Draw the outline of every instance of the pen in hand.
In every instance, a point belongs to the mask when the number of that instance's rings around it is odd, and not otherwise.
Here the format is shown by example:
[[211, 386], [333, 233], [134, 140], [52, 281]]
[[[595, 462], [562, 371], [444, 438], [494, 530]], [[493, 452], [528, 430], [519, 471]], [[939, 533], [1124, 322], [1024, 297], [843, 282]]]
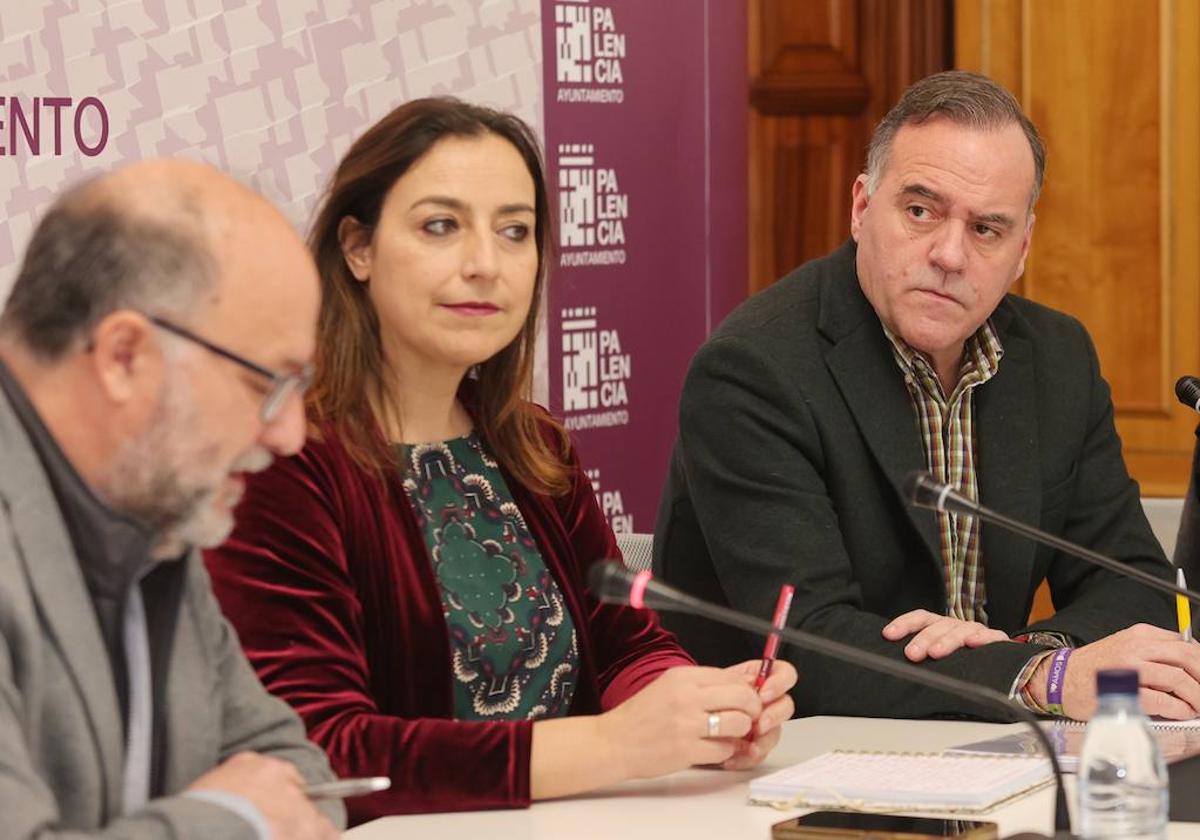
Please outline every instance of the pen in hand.
[[372, 777], [342, 779], [330, 782], [307, 785], [304, 790], [305, 795], [311, 800], [354, 797], [386, 790], [391, 786], [391, 778], [378, 776]]
[[[1177, 616], [1180, 634], [1183, 641], [1192, 641], [1192, 625], [1190, 613], [1190, 603], [1186, 596], [1176, 594]], [[1185, 575], [1182, 568], [1177, 568], [1177, 585], [1182, 588], [1187, 588]]]
[[772, 622], [773, 632], [768, 635], [763, 654], [763, 660], [756, 678], [754, 686], [755, 691], [760, 690], [767, 679], [770, 675], [773, 663], [777, 655], [780, 642], [779, 631], [785, 628], [794, 593], [794, 586], [785, 584], [781, 587]]

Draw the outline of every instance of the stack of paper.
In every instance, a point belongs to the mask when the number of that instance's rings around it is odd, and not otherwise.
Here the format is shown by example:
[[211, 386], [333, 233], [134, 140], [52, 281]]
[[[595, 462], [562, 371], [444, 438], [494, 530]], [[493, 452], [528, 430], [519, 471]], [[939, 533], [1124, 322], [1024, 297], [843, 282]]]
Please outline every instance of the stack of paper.
[[[1160, 751], [1167, 762], [1171, 763], [1200, 753], [1200, 726], [1197, 721], [1156, 721], [1151, 722], [1151, 729], [1159, 745]], [[1020, 723], [1020, 730], [1007, 734], [950, 748], [947, 754], [1002, 755], [1041, 755], [1041, 743], [1028, 728]], [[1076, 773], [1085, 733], [1085, 724], [1077, 721], [1059, 720], [1042, 724], [1050, 741], [1054, 745], [1063, 773]]]
[[756, 802], [790, 802], [799, 805], [879, 810], [976, 812], [988, 809], [1003, 801], [1052, 781], [1050, 765], [1043, 757], [834, 751], [751, 781], [749, 798]]

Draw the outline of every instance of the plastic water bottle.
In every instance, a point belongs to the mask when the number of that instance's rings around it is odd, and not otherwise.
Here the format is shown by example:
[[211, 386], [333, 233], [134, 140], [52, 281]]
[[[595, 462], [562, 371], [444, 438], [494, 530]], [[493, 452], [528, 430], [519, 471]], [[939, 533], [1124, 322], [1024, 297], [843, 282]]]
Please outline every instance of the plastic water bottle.
[[1166, 837], [1168, 808], [1167, 771], [1156, 741], [1138, 702], [1138, 676], [1135, 670], [1107, 670], [1097, 674], [1098, 710], [1087, 727], [1077, 776], [1079, 828], [1082, 838], [1122, 838], [1126, 840], [1161, 840]]

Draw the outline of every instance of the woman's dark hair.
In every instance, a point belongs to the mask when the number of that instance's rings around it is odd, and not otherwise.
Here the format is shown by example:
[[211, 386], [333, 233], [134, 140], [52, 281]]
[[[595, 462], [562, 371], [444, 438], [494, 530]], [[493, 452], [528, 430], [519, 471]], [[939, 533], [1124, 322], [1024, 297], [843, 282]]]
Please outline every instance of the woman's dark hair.
[[508, 346], [477, 366], [472, 408], [479, 432], [496, 458], [515, 479], [534, 491], [555, 494], [567, 491], [568, 479], [564, 458], [567, 446], [566, 433], [528, 401], [532, 377], [539, 305], [545, 284], [547, 259], [551, 241], [551, 224], [545, 175], [537, 141], [531, 129], [516, 116], [447, 97], [414, 100], [393, 110], [354, 142], [338, 166], [308, 238], [322, 285], [322, 304], [318, 325], [316, 378], [306, 400], [310, 417], [318, 426], [332, 425], [355, 461], [378, 473], [395, 463], [382, 432], [390, 419], [400, 425], [397, 407], [387, 390], [379, 321], [365, 284], [357, 281], [346, 264], [339, 239], [339, 224], [350, 216], [369, 232], [378, 222], [385, 197], [396, 181], [443, 138], [494, 135], [509, 141], [521, 155], [534, 182], [537, 266], [533, 301], [520, 332]]

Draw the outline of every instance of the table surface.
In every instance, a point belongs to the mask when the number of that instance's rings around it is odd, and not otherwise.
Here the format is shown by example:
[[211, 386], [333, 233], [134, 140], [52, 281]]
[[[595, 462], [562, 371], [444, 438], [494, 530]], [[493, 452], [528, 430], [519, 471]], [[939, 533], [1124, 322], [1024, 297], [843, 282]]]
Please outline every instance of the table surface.
[[[1021, 724], [995, 724], [949, 721], [920, 721], [834, 717], [812, 717], [787, 722], [779, 745], [765, 763], [754, 771], [734, 772], [687, 770], [661, 779], [628, 782], [585, 795], [537, 803], [528, 809], [387, 817], [345, 832], [344, 840], [394, 840], [398, 838], [461, 838], [500, 837], [539, 840], [614, 838], [621, 840], [660, 840], [664, 838], [769, 840], [771, 825], [806, 811], [782, 810], [747, 803], [749, 780], [833, 749], [900, 750], [934, 750], [1021, 729]], [[1001, 838], [1021, 831], [1049, 832], [1052, 826], [1053, 789], [1045, 788], [976, 818], [998, 823]], [[1170, 840], [1200, 839], [1200, 824], [1172, 823], [1168, 833]], [[1067, 775], [1068, 797], [1074, 811], [1074, 776]]]

